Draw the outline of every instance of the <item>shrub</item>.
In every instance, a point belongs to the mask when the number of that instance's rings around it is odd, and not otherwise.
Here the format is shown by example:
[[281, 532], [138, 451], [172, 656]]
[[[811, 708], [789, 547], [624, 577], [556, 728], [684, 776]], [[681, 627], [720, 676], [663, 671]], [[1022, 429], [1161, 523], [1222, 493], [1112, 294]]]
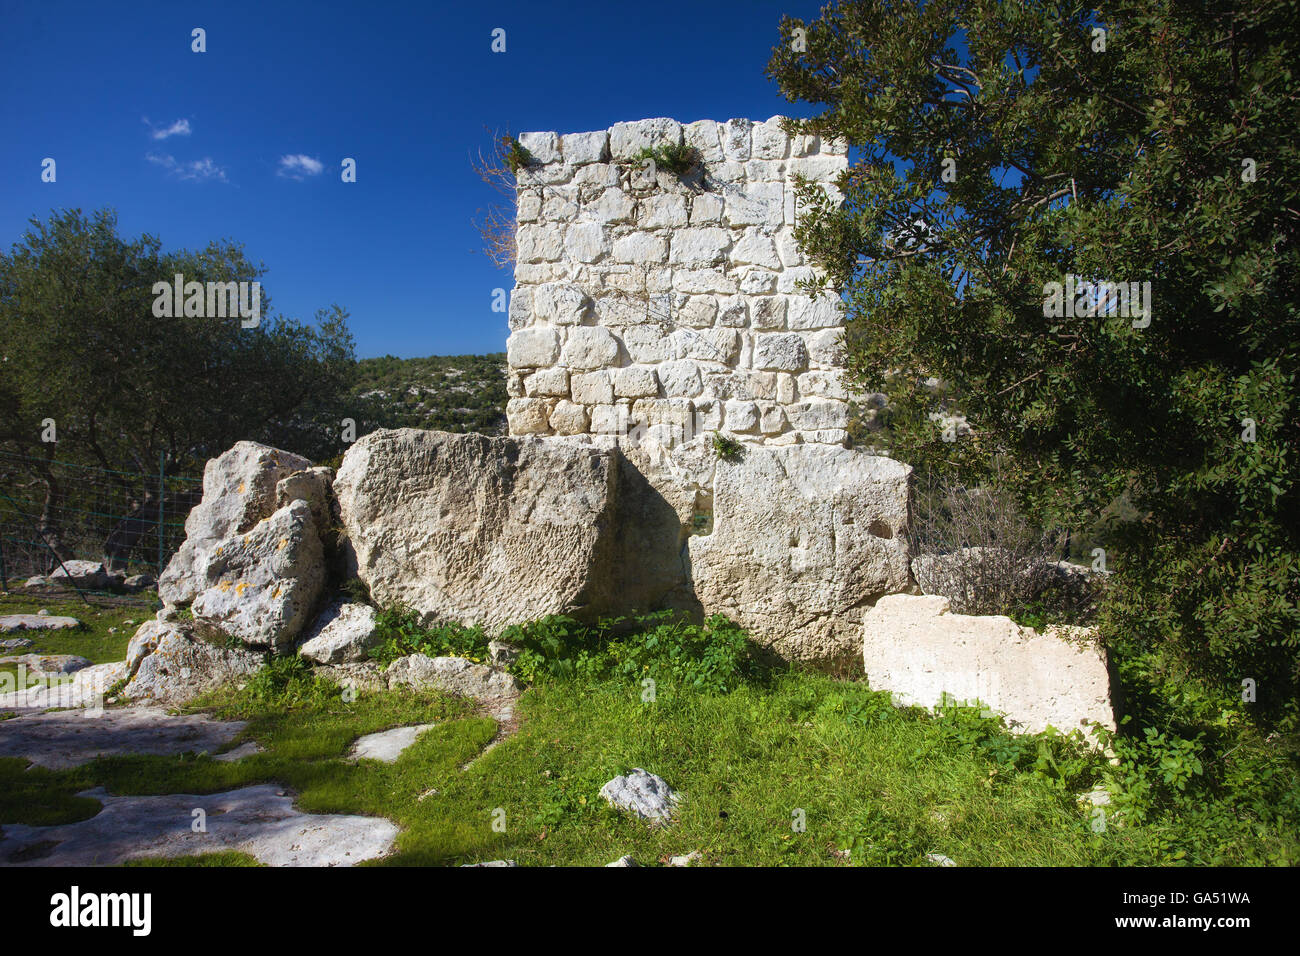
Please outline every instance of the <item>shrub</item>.
[[746, 680], [759, 675], [759, 666], [746, 632], [722, 616], [713, 616], [702, 624], [693, 624], [674, 611], [664, 611], [628, 619], [611, 619], [588, 626], [566, 616], [552, 616], [508, 629], [501, 638], [523, 648], [511, 671], [528, 683], [549, 679], [605, 680], [613, 678], [639, 683], [647, 678], [662, 686], [708, 693], [727, 693]]
[[1038, 529], [1025, 517], [1014, 496], [994, 479], [973, 487], [945, 477], [930, 475], [915, 483], [910, 541], [915, 576], [925, 593], [947, 596], [955, 612], [977, 614], [1006, 614], [1034, 627], [1050, 622], [1080, 623], [1090, 619], [1096, 608], [1098, 586], [1086, 570], [1056, 563], [1065, 546], [1064, 535]]
[[394, 606], [380, 611], [375, 615], [376, 643], [369, 656], [383, 664], [390, 663], [400, 657], [416, 653], [432, 656], [456, 656], [479, 662], [488, 659], [488, 637], [479, 627], [468, 627], [455, 623], [444, 623], [425, 626], [418, 611], [406, 606]]

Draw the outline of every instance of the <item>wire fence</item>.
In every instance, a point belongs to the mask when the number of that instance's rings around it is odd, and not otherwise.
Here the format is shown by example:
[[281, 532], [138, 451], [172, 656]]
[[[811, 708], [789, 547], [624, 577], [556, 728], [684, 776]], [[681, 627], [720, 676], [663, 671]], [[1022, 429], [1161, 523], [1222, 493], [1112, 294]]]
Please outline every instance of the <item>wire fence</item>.
[[201, 499], [201, 478], [167, 473], [161, 460], [157, 473], [125, 472], [0, 450], [0, 586], [7, 590], [21, 585], [30, 576], [48, 576], [69, 560], [101, 561], [108, 573], [121, 577], [144, 573], [157, 577], [185, 538], [184, 524], [189, 511]]

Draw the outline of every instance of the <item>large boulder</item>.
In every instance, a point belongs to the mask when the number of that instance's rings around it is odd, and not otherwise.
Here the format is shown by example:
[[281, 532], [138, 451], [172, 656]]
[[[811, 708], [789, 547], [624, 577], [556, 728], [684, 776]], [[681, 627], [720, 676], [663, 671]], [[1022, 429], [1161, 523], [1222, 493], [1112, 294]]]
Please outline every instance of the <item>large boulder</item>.
[[890, 691], [901, 704], [930, 707], [946, 702], [978, 703], [1007, 717], [1011, 725], [1028, 732], [1041, 732], [1050, 725], [1066, 733], [1094, 722], [1115, 730], [1106, 657], [1093, 632], [1082, 628], [1054, 627], [1040, 633], [1000, 615], [980, 616], [950, 613], [947, 597], [894, 594], [883, 597], [864, 615], [864, 664], [868, 681], [874, 689]]
[[333, 485], [346, 533], [355, 554], [358, 574], [378, 604], [404, 603], [432, 619], [460, 621], [494, 631], [556, 612], [591, 618], [617, 610], [623, 600], [613, 583], [613, 535], [620, 462], [617, 452], [574, 443], [402, 429], [374, 431], [351, 445]]
[[307, 501], [297, 499], [243, 533], [222, 540], [196, 558], [191, 581], [195, 594], [191, 607], [196, 627], [211, 638], [233, 637], [248, 645], [282, 651], [291, 645], [306, 626], [325, 585], [326, 576], [323, 552]]
[[167, 605], [184, 605], [193, 601], [201, 587], [206, 554], [234, 535], [241, 534], [276, 511], [277, 487], [281, 480], [296, 472], [308, 471], [312, 462], [297, 455], [250, 441], [240, 441], [222, 455], [208, 461], [204, 472], [202, 501], [190, 511], [185, 524], [186, 539], [163, 573], [158, 583], [159, 598]]
[[[908, 520], [910, 467], [894, 460], [836, 446], [805, 444], [785, 446], [747, 446], [738, 460], [718, 459], [712, 485], [711, 532], [691, 534], [688, 543], [690, 574], [695, 595], [706, 614], [724, 613], [784, 657], [821, 664], [839, 663], [857, 655], [862, 611], [880, 596], [909, 588]], [[708, 529], [708, 514], [699, 524]]]

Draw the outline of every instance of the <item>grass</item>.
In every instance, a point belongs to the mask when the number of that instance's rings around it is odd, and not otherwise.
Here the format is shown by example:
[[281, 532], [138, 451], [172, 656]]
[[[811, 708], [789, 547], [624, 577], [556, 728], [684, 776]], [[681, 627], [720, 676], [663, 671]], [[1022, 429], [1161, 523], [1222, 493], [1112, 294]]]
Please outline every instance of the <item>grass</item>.
[[[1080, 794], [1125, 775], [1102, 756], [1058, 735], [1018, 737], [970, 710], [898, 709], [864, 683], [798, 671], [756, 672], [696, 689], [662, 668], [653, 702], [644, 702], [640, 674], [617, 669], [620, 662], [641, 662], [625, 635], [608, 662], [590, 670], [534, 666], [535, 682], [518, 703], [519, 729], [488, 750], [501, 728], [467, 701], [427, 691], [364, 692], [350, 700], [293, 658], [265, 669], [241, 689], [224, 688], [190, 707], [249, 723], [239, 740], [256, 739], [266, 751], [235, 763], [216, 762], [210, 754], [117, 757], [58, 772], [0, 759], [0, 822], [42, 825], [88, 818], [98, 805], [75, 794], [96, 785], [118, 794], [210, 793], [268, 781], [289, 787], [303, 812], [381, 815], [397, 823], [401, 831], [391, 856], [367, 865], [449, 865], [507, 858], [524, 865], [603, 865], [629, 853], [645, 866], [698, 850], [703, 865], [930, 865], [928, 854], [943, 854], [963, 866], [1226, 865], [1296, 862], [1300, 857], [1295, 808], [1275, 795], [1297, 790], [1294, 761], [1275, 760], [1273, 781], [1250, 796], [1204, 790], [1146, 802], [1144, 812], [1095, 832]], [[606, 807], [598, 792], [604, 782], [640, 766], [665, 778], [683, 797], [672, 826], [652, 826]], [[353, 742], [362, 734], [414, 723], [437, 723], [392, 764], [346, 759]], [[583, 655], [583, 644], [560, 618], [523, 630], [524, 644]], [[250, 865], [242, 854], [221, 853], [138, 865]], [[645, 636], [675, 647], [686, 638], [660, 622]], [[722, 647], [735, 636], [715, 627]]]
[[[1175, 819], [1093, 833], [1076, 795], [1096, 784], [1106, 762], [1056, 742], [1057, 772], [1037, 772], [1028, 764], [1043, 742], [1025, 740], [1019, 758], [1000, 763], [998, 734], [966, 717], [895, 709], [878, 692], [823, 676], [790, 673], [719, 696], [661, 688], [655, 703], [642, 703], [639, 687], [624, 682], [551, 681], [534, 687], [522, 697], [520, 731], [484, 754], [498, 727], [461, 700], [430, 693], [394, 692], [363, 694], [350, 704], [322, 682], [284, 704], [255, 699], [250, 688], [213, 695], [202, 704], [220, 716], [249, 719], [245, 737], [258, 740], [267, 752], [228, 765], [206, 754], [118, 757], [63, 771], [23, 770], [21, 760], [0, 760], [0, 821], [46, 825], [89, 817], [96, 807], [75, 792], [99, 784], [118, 794], [207, 793], [273, 780], [293, 789], [304, 812], [382, 814], [402, 827], [393, 855], [371, 865], [448, 865], [509, 857], [524, 865], [602, 865], [628, 852], [645, 865], [697, 850], [707, 865], [927, 865], [926, 854], [942, 853], [964, 866], [1153, 864], [1196, 861]], [[652, 827], [607, 808], [597, 793], [603, 783], [636, 765], [660, 774], [685, 796], [673, 826]], [[344, 759], [354, 739], [364, 733], [417, 722], [438, 722], [392, 765]], [[1238, 831], [1222, 835], [1227, 861], [1247, 862], [1296, 842], [1294, 833], [1246, 820]], [[192, 865], [226, 865], [235, 859], [219, 857]], [[807, 823], [801, 832], [791, 824], [800, 815]], [[504, 833], [492, 828], [503, 812]]]
[[[5, 638], [26, 638], [33, 641], [33, 647], [3, 651], [4, 655], [39, 654], [77, 654], [97, 664], [125, 659], [127, 646], [138, 625], [154, 616], [154, 610], [146, 598], [138, 604], [116, 604], [94, 601], [90, 607], [79, 600], [53, 599], [11, 592], [0, 596], [0, 615], [17, 614], [34, 614], [44, 607], [53, 616], [70, 616], [82, 622], [82, 628], [59, 631], [22, 631], [4, 635]], [[125, 620], [133, 620], [135, 625], [124, 625]], [[109, 628], [115, 628], [117, 633], [109, 633]]]

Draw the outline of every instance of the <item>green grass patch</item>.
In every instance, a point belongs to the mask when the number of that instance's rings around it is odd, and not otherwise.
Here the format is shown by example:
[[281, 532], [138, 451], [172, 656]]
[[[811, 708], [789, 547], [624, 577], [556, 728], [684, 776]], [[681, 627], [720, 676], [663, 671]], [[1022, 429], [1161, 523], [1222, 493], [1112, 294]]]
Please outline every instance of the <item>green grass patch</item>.
[[[124, 660], [129, 642], [139, 624], [153, 617], [155, 613], [148, 604], [114, 604], [103, 602], [88, 605], [78, 600], [53, 602], [39, 597], [11, 593], [0, 596], [0, 614], [35, 614], [43, 607], [53, 616], [74, 617], [82, 623], [82, 628], [59, 631], [22, 631], [9, 634], [5, 638], [23, 637], [33, 641], [33, 647], [3, 651], [4, 655], [34, 654], [77, 654], [97, 664]], [[128, 620], [135, 621], [133, 625], [124, 624]]]
[[[1288, 864], [1299, 860], [1296, 757], [1275, 745], [1270, 758], [1247, 748], [1218, 766], [1174, 738], [1150, 735], [1113, 741], [1123, 760], [1117, 768], [1075, 735], [1016, 736], [972, 708], [899, 709], [864, 683], [762, 665], [742, 632], [718, 618], [699, 626], [657, 614], [638, 622], [589, 626], [555, 617], [516, 629], [511, 635], [526, 648], [520, 666], [534, 683], [518, 703], [519, 730], [488, 751], [500, 728], [462, 699], [405, 690], [346, 695], [293, 660], [267, 667], [240, 690], [225, 689], [195, 703], [219, 717], [248, 720], [242, 739], [257, 740], [266, 751], [235, 763], [216, 762], [209, 754], [116, 757], [55, 773], [0, 760], [0, 822], [47, 823], [85, 819], [96, 807], [75, 793], [97, 785], [117, 794], [208, 793], [269, 781], [291, 788], [304, 812], [379, 814], [402, 828], [392, 855], [371, 865], [453, 865], [508, 857], [524, 865], [603, 865], [626, 853], [649, 865], [695, 850], [714, 865], [929, 865], [928, 854], [943, 854], [963, 866], [1221, 865]], [[640, 766], [665, 778], [683, 796], [672, 826], [652, 826], [606, 807], [598, 792], [606, 780]], [[414, 723], [436, 723], [392, 764], [346, 759], [353, 742], [363, 734]], [[1102, 830], [1079, 795], [1105, 782], [1115, 795]], [[217, 857], [141, 865], [226, 865]]]

